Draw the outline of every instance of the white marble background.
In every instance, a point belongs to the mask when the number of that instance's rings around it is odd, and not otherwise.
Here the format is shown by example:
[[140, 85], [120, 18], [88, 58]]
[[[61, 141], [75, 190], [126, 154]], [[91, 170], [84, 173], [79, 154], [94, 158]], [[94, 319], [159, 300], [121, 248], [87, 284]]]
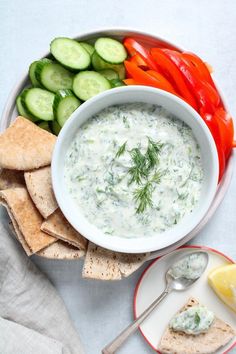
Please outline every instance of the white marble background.
[[[81, 32], [90, 30], [94, 28], [116, 26], [132, 27], [159, 35], [183, 47], [195, 52], [214, 66], [215, 76], [224, 92], [232, 115], [236, 116], [236, 0], [217, 0], [211, 1], [197, 0], [135, 0], [0, 0], [0, 110], [2, 110], [12, 87], [26, 70], [31, 62], [41, 56], [48, 48], [51, 39], [57, 36], [74, 36]], [[117, 283], [105, 283], [81, 280], [81, 261], [65, 262], [44, 260], [34, 257], [35, 263], [47, 274], [62, 296], [80, 334], [87, 354], [95, 354], [125, 326], [132, 320], [132, 300], [135, 285], [142, 270], [129, 278]], [[223, 252], [236, 259], [236, 179], [234, 178], [223, 202], [209, 224], [195, 239], [193, 243], [215, 247]], [[119, 353], [124, 354], [133, 354], [154, 353], [146, 344], [139, 334], [135, 334]]]

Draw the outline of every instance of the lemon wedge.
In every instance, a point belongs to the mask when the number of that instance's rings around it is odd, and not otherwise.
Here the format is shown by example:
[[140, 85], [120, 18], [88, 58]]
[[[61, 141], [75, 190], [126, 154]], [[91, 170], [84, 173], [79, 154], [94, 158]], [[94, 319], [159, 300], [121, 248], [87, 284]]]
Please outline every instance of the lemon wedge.
[[221, 266], [217, 268], [212, 270], [208, 275], [208, 281], [210, 285], [220, 299], [234, 311], [236, 312], [236, 264], [231, 264], [229, 265]]

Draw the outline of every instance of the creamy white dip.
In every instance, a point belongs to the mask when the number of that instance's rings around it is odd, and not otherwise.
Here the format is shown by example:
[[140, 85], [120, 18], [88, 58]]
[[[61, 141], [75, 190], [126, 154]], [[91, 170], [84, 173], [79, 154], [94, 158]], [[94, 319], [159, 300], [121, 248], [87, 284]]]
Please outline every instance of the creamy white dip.
[[183, 277], [187, 279], [196, 279], [200, 277], [205, 269], [207, 264], [207, 260], [204, 254], [200, 252], [196, 252], [196, 253], [191, 254], [184, 257], [173, 265], [171, 269], [167, 272], [170, 274], [176, 279]]
[[203, 172], [199, 147], [189, 127], [160, 106], [138, 103], [110, 106], [89, 119], [78, 131], [67, 152], [64, 170], [64, 178], [69, 192], [86, 218], [106, 234], [120, 236], [128, 238], [134, 237], [153, 236], [175, 226], [186, 215], [192, 212], [199, 200], [202, 184]]

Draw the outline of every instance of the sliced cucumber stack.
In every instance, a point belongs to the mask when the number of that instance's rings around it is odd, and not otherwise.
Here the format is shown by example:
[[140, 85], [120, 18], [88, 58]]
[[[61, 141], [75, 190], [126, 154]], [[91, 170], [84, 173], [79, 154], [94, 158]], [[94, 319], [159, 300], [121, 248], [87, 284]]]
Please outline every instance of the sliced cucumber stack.
[[88, 52], [91, 57], [94, 52], [95, 48], [90, 44], [86, 42], [79, 42], [82, 47]]
[[51, 62], [51, 60], [47, 58], [43, 58], [43, 59], [36, 61], [35, 61], [30, 65], [29, 70], [29, 75], [31, 82], [34, 87], [41, 87], [41, 85], [37, 78], [36, 77], [36, 65], [37, 67], [38, 63], [43, 62]]
[[95, 51], [92, 56], [92, 64], [93, 68], [97, 71], [100, 71], [106, 69], [111, 69], [118, 73], [118, 75], [121, 80], [125, 79], [125, 68], [123, 64], [111, 64], [106, 62], [98, 55], [96, 51]]
[[36, 122], [38, 119], [36, 118], [25, 109], [22, 103], [22, 95], [23, 95], [25, 90], [23, 90], [23, 92], [17, 97], [16, 102], [17, 110], [20, 116], [21, 115], [23, 117], [28, 119], [32, 121], [32, 122]]
[[73, 79], [74, 75], [62, 66], [60, 64], [50, 61], [52, 62], [39, 61], [36, 65], [35, 72], [35, 76], [39, 83], [45, 88], [50, 91], [55, 92], [61, 89], [71, 89], [72, 87]]
[[123, 62], [127, 56], [126, 50], [122, 43], [112, 38], [98, 38], [95, 42], [94, 46], [90, 43], [78, 41], [69, 38], [62, 37], [53, 39], [50, 45], [51, 54], [55, 60], [44, 58], [33, 62], [29, 68], [29, 76], [33, 87], [25, 89], [16, 99], [16, 105], [19, 114], [32, 121], [42, 128], [52, 132], [58, 136], [60, 130], [73, 112], [81, 103], [79, 99], [85, 101], [94, 96], [106, 90], [116, 87], [124, 85], [122, 81], [125, 77], [125, 68]]
[[28, 112], [37, 118], [46, 121], [53, 120], [54, 116], [53, 115], [53, 108], [52, 108], [55, 95], [51, 92], [44, 90], [40, 88], [31, 88], [25, 90], [22, 95], [22, 104], [26, 111], [27, 112]]
[[75, 110], [79, 107], [81, 103], [78, 98], [76, 98], [71, 90], [59, 90], [54, 98], [53, 107], [54, 116], [61, 127], [63, 127], [63, 126], [67, 120]]
[[125, 48], [122, 43], [114, 39], [110, 38], [100, 38], [96, 40], [95, 45], [95, 49], [98, 55], [105, 61], [111, 64], [120, 64], [124, 62], [124, 61], [127, 57], [127, 53]]
[[81, 100], [85, 101], [94, 96], [102, 92], [111, 88], [111, 84], [110, 83], [104, 76], [97, 72], [93, 71], [85, 71], [78, 73], [75, 77], [73, 83], [73, 90], [76, 96], [80, 98]]
[[90, 56], [86, 49], [83, 48], [80, 43], [75, 40], [67, 38], [55, 38], [51, 43], [50, 48], [52, 54], [57, 61], [69, 69], [76, 70], [83, 70], [89, 67], [91, 60]]

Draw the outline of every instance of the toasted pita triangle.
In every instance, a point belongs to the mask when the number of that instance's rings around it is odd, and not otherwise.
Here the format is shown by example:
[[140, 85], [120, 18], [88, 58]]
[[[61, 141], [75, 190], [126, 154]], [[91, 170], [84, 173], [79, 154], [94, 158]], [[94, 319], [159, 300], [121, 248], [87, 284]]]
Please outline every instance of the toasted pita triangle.
[[6, 203], [0, 199], [0, 204], [5, 207], [9, 216], [11, 220], [9, 223], [9, 227], [11, 231], [16, 238], [20, 243], [24, 250], [28, 256], [32, 255], [32, 253], [19, 228], [11, 212], [11, 211]]
[[86, 253], [82, 276], [89, 279], [108, 280], [119, 280], [130, 275], [140, 267], [148, 256], [148, 254], [125, 254], [111, 251], [103, 248], [96, 245], [91, 242], [89, 242], [88, 248]]
[[[160, 345], [158, 349], [164, 354], [200, 354], [207, 354], [214, 353], [220, 348], [228, 343], [236, 334], [232, 327], [220, 319], [216, 317], [213, 323], [207, 332], [208, 333], [203, 333], [196, 336], [174, 331], [168, 327], [165, 331], [161, 339]], [[199, 303], [195, 298], [190, 298], [188, 302], [180, 311], [181, 312], [187, 309], [187, 308], [199, 305]]]
[[41, 230], [47, 233], [52, 236], [53, 236], [78, 248], [81, 250], [86, 250], [87, 246], [87, 240], [81, 235], [71, 226], [62, 213], [60, 209], [57, 209], [53, 214], [49, 216], [47, 220], [44, 221], [41, 227]]
[[52, 187], [51, 174], [51, 170], [50, 166], [46, 166], [36, 170], [24, 173], [25, 180], [28, 191], [35, 205], [40, 213], [45, 219], [55, 211], [58, 207], [53, 191]]
[[78, 259], [84, 256], [85, 255], [85, 251], [79, 249], [69, 244], [59, 240], [58, 241], [41, 250], [37, 253], [37, 255], [50, 259], [64, 259], [71, 260]]
[[24, 186], [25, 184], [23, 172], [19, 171], [12, 170], [6, 169], [2, 169], [0, 173], [0, 190], [3, 190], [11, 188], [16, 188]]
[[0, 192], [0, 203], [6, 206], [10, 213], [9, 213], [13, 223], [16, 232], [23, 245], [22, 236], [29, 247], [31, 253], [34, 253], [56, 241], [56, 238], [50, 236], [40, 230], [43, 219], [35, 207], [26, 189], [27, 188], [18, 188], [14, 189], [8, 189]]
[[36, 169], [40, 167], [50, 165], [53, 150], [56, 140], [56, 136], [40, 128], [29, 120], [19, 116], [16, 119], [5, 132], [0, 135], [0, 166], [7, 169], [20, 170], [29, 170]]

